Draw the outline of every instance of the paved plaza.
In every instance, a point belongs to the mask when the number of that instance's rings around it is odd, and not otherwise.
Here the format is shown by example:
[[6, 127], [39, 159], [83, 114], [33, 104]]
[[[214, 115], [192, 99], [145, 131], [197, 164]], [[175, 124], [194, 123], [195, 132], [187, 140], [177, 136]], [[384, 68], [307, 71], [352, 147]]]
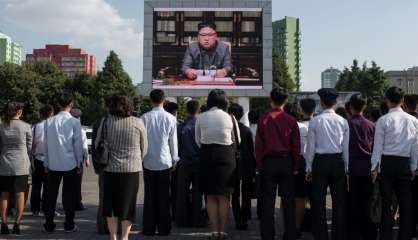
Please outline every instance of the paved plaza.
[[[78, 239], [82, 240], [103, 239], [107, 239], [107, 235], [100, 235], [96, 233], [96, 218], [98, 202], [98, 192], [97, 177], [94, 173], [92, 167], [85, 171], [83, 182], [83, 201], [88, 210], [77, 212], [75, 221], [79, 228], [79, 232], [67, 234], [63, 232], [63, 224], [64, 216], [56, 217], [57, 229], [53, 234], [42, 233], [42, 225], [44, 221], [44, 217], [32, 217], [29, 209], [29, 204], [27, 204], [22, 224], [22, 235], [18, 236], [13, 235], [5, 236], [0, 235], [0, 239]], [[140, 189], [138, 201], [137, 223], [133, 226], [133, 230], [130, 239], [158, 239], [167, 240], [208, 239], [208, 228], [192, 229], [194, 228], [177, 228], [174, 223], [171, 236], [165, 237], [146, 237], [138, 233], [140, 232], [142, 220], [143, 184], [141, 177]], [[229, 222], [229, 239], [260, 239], [259, 232], [259, 222], [254, 218], [249, 224], [249, 230], [245, 231], [239, 231], [235, 230], [231, 213], [231, 218]], [[60, 197], [57, 210], [63, 213]], [[279, 234], [282, 224], [278, 218], [277, 231]], [[304, 239], [313, 239], [309, 236], [304, 236]], [[253, 207], [253, 216], [256, 216], [255, 211], [255, 207]], [[13, 223], [12, 217], [8, 223]], [[278, 214], [280, 209], [276, 209]]]

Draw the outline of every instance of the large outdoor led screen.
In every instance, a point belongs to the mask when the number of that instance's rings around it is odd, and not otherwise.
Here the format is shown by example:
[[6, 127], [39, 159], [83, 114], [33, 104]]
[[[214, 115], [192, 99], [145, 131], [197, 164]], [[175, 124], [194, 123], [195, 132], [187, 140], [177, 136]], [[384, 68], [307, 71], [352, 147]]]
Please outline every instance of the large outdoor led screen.
[[152, 68], [152, 88], [169, 89], [263, 89], [263, 13], [262, 8], [231, 8], [219, 9], [203, 8], [153, 8], [153, 17]]

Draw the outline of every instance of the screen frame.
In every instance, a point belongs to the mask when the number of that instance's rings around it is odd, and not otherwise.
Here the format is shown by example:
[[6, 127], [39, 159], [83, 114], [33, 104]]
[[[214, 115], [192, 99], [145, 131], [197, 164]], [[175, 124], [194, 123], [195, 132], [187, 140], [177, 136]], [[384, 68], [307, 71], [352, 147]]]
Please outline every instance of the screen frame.
[[[262, 43], [263, 59], [263, 85], [261, 89], [223, 89], [228, 96], [247, 97], [252, 97], [269, 96], [271, 90], [273, 86], [272, 67], [272, 14], [271, 10], [272, 4], [271, 0], [261, 0], [257, 1], [251, 0], [204, 1], [198, 0], [171, 0], [167, 1], [155, 0], [144, 0], [144, 19], [143, 62], [143, 81], [138, 88], [140, 95], [147, 96], [153, 89], [152, 83], [153, 41], [153, 17], [154, 11], [163, 10], [197, 11], [201, 10], [210, 11], [227, 11], [239, 9], [243, 11], [262, 11], [262, 17], [263, 39]], [[164, 89], [166, 95], [174, 97], [179, 96], [202, 97], [207, 96], [212, 89]]]

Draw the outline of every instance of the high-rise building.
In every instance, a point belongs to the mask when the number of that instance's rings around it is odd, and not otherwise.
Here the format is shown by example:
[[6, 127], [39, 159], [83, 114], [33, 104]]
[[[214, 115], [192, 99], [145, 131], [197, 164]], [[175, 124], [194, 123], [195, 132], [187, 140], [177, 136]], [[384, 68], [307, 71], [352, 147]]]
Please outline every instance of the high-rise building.
[[389, 81], [390, 86], [394, 86], [402, 88], [407, 94], [418, 94], [418, 66], [415, 66], [405, 70], [389, 71], [385, 73], [385, 74]]
[[96, 71], [96, 61], [95, 57], [87, 53], [82, 49], [76, 48], [72, 48], [68, 45], [46, 45], [45, 49], [34, 49], [32, 54], [26, 54], [26, 62], [30, 64], [39, 61], [50, 61], [57, 65], [63, 72], [69, 76], [73, 76], [79, 73], [86, 73], [90, 75], [95, 75]]
[[16, 64], [21, 65], [22, 59], [21, 53], [22, 49], [21, 45], [15, 42], [13, 42], [11, 38], [5, 34], [4, 34], [0, 32], [0, 64], [6, 63], [12, 63]]
[[335, 68], [331, 67], [321, 73], [321, 87], [324, 88], [335, 88], [341, 74], [341, 71]]
[[298, 18], [286, 16], [284, 19], [273, 22], [273, 48], [276, 49], [286, 62], [288, 66], [290, 76], [296, 84], [297, 90], [298, 92], [300, 88], [301, 74], [301, 41], [300, 22]]

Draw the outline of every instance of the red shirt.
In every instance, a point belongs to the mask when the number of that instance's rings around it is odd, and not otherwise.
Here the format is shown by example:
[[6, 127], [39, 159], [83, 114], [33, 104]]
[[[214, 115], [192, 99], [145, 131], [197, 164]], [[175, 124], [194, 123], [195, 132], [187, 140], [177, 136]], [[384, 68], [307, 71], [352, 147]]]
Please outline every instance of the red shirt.
[[261, 170], [263, 167], [263, 158], [267, 156], [271, 156], [287, 154], [291, 154], [294, 164], [294, 170], [298, 169], [298, 163], [300, 156], [300, 137], [299, 128], [296, 119], [290, 115], [284, 112], [282, 108], [271, 110], [259, 120], [257, 128], [256, 139], [256, 144], [255, 148], [256, 152], [256, 164], [257, 170]]

